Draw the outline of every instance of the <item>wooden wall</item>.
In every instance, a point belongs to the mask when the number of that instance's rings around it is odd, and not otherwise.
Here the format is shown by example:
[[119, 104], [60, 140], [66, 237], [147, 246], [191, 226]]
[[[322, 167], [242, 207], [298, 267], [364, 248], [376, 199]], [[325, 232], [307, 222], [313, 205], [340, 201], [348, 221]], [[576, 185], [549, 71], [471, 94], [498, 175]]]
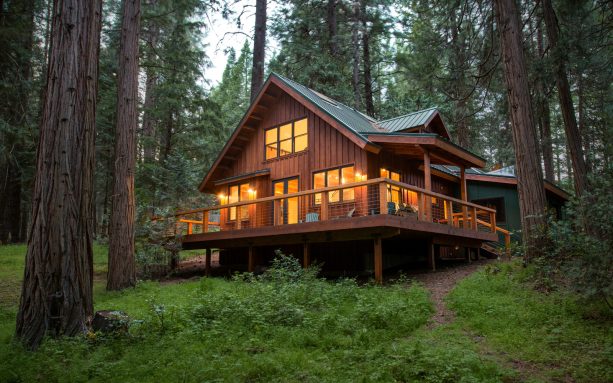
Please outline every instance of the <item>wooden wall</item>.
[[[246, 143], [234, 162], [224, 173], [224, 178], [252, 172], [263, 169], [270, 169], [270, 176], [255, 178], [246, 182], [250, 182], [255, 186], [258, 198], [272, 195], [272, 181], [299, 176], [299, 190], [312, 190], [312, 176], [314, 172], [331, 168], [353, 164], [356, 173], [367, 174], [369, 179], [378, 178], [381, 167], [401, 172], [401, 181], [421, 187], [424, 186], [423, 172], [419, 170], [420, 163], [393, 156], [389, 153], [372, 154], [362, 149], [289, 95], [283, 93], [278, 97], [275, 105], [264, 113], [265, 117]], [[265, 160], [264, 142], [266, 129], [305, 117], [308, 118], [308, 150], [276, 159]], [[451, 195], [453, 190], [447, 181], [433, 177], [432, 187], [435, 192]], [[267, 222], [271, 220], [268, 209], [258, 209], [256, 222]], [[216, 193], [227, 193], [227, 185], [217, 188]], [[356, 192], [356, 203], [366, 196]], [[222, 210], [222, 223], [227, 220]], [[357, 212], [362, 215], [367, 212]]]

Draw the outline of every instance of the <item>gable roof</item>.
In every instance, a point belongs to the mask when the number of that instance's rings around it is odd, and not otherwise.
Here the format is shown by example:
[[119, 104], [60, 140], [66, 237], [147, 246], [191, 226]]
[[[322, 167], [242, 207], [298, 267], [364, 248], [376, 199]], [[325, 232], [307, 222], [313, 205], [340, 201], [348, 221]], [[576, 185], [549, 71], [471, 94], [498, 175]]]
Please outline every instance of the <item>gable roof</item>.
[[[253, 101], [205, 176], [199, 187], [201, 191], [207, 190], [214, 173], [228, 152], [243, 130], [251, 132], [255, 131], [254, 114], [265, 96], [270, 96], [267, 92], [273, 86], [293, 97], [315, 112], [323, 119], [338, 130], [361, 148], [377, 153], [382, 149], [374, 140], [369, 139], [369, 135], [384, 134], [400, 134], [409, 135], [408, 129], [425, 126], [434, 121], [442, 138], [437, 137], [435, 141], [449, 141], [449, 135], [436, 108], [432, 108], [380, 122], [373, 118], [353, 108], [343, 104], [303, 85], [276, 73], [272, 72], [268, 77], [256, 97]], [[474, 166], [482, 166], [483, 159], [461, 148], [473, 158], [470, 163]], [[255, 120], [261, 120], [258, 116]], [[439, 147], [442, 142], [438, 142]]]

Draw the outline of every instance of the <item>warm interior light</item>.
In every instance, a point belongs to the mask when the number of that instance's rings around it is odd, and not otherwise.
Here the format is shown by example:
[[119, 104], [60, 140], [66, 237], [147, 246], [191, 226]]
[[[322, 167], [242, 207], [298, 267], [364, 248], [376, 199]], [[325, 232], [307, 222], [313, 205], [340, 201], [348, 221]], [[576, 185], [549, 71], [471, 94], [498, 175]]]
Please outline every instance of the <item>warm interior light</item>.
[[248, 191], [248, 193], [252, 194], [255, 193], [255, 190], [251, 188], [249, 188]]
[[218, 198], [221, 202], [222, 201], [227, 197], [222, 193], [219, 193], [221, 194], [218, 194]]
[[345, 178], [343, 176], [341, 179], [341, 184], [345, 184], [346, 182]]

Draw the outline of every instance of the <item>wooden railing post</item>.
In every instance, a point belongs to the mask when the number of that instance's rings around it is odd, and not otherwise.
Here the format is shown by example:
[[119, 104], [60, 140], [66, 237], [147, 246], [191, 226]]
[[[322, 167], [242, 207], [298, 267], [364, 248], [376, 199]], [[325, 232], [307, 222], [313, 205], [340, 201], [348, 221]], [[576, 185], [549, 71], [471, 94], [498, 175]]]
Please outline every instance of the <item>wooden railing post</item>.
[[496, 218], [496, 213], [494, 212], [490, 212], [490, 220], [492, 234], [496, 232], [496, 225], [497, 227]]
[[380, 214], [386, 214], [388, 213], [387, 200], [387, 185], [384, 181], [379, 184], [379, 191], [380, 207], [379, 205]]
[[425, 211], [425, 200], [423, 192], [419, 192], [418, 195], [418, 220], [423, 221], [421, 220], [426, 220]]
[[321, 217], [320, 217], [322, 221], [327, 220], [328, 220], [328, 214], [329, 198], [329, 194], [326, 190], [325, 192], [322, 192], [321, 207]]
[[477, 215], [477, 211], [476, 207], [472, 207], [472, 214], [473, 218], [472, 223], [472, 228], [476, 231], [478, 230]]
[[188, 222], [188, 225], [187, 234], [190, 235], [193, 233], [193, 224], [192, 222]]
[[448, 225], [454, 226], [453, 225], [453, 202], [451, 201], [445, 201], [446, 204], [447, 202], [447, 208], [448, 214], [447, 221]]
[[202, 231], [202, 233], [206, 233], [208, 232], [209, 218], [209, 211], [203, 211]]
[[273, 202], [273, 225], [279, 225], [281, 220], [280, 221], [280, 216], [281, 212], [280, 209], [281, 205], [281, 201], [279, 199], [275, 199]]

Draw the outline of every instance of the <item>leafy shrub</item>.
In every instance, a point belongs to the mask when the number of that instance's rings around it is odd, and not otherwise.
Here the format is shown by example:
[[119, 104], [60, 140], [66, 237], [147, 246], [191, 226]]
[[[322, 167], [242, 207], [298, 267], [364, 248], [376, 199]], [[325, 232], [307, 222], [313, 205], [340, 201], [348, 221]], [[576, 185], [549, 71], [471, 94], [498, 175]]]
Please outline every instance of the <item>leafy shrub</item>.
[[592, 179], [592, 191], [579, 199], [575, 198], [568, 203], [565, 209], [565, 219], [556, 221], [550, 220], [548, 235], [551, 248], [545, 256], [535, 260], [537, 281], [544, 287], [550, 289], [562, 286], [569, 288], [587, 298], [600, 298], [605, 300], [609, 306], [613, 309], [613, 205], [613, 168], [609, 168], [601, 177]]

